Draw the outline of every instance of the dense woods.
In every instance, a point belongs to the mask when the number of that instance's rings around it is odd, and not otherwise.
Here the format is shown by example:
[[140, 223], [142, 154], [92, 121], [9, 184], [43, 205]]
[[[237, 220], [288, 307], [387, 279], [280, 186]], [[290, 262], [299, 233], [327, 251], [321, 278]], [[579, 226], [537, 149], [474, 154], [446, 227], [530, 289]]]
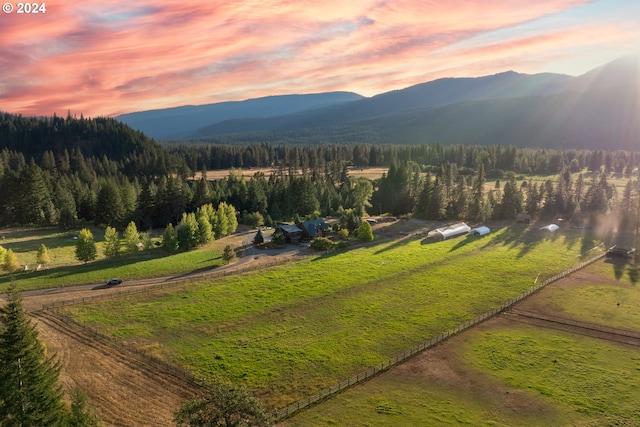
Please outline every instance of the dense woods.
[[[579, 222], [592, 220], [596, 215], [614, 211], [625, 217], [624, 224], [630, 225], [636, 212], [638, 154], [630, 151], [549, 150], [506, 146], [426, 145], [408, 146], [356, 144], [288, 145], [272, 146], [268, 144], [230, 145], [181, 144], [161, 145], [112, 119], [32, 118], [0, 114], [0, 225], [56, 225], [68, 227], [90, 223], [122, 229], [132, 221], [142, 230], [179, 223], [185, 213], [194, 213], [206, 204], [216, 207], [223, 203], [234, 207], [241, 221], [254, 225], [296, 220], [311, 216], [381, 214], [406, 215], [435, 220], [464, 220], [514, 219], [517, 213], [526, 212], [536, 217], [553, 219], [558, 217]], [[271, 174], [256, 172], [248, 181], [235, 169], [225, 179], [206, 180], [206, 170], [271, 167]], [[388, 166], [388, 173], [375, 181], [349, 176], [349, 169]], [[609, 181], [613, 176], [632, 179], [622, 195]], [[550, 177], [544, 182], [529, 180], [532, 174]], [[202, 178], [193, 179], [195, 171], [202, 171]], [[498, 184], [487, 185], [489, 179]]]

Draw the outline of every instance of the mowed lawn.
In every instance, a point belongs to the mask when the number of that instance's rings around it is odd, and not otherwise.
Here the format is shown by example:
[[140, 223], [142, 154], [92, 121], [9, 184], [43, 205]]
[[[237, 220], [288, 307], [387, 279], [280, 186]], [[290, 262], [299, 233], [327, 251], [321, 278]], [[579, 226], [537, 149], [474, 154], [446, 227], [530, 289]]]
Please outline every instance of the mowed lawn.
[[247, 386], [272, 408], [281, 407], [357, 374], [425, 341], [516, 296], [534, 284], [566, 269], [597, 253], [593, 242], [574, 231], [548, 234], [533, 228], [513, 226], [500, 229], [485, 237], [464, 237], [436, 243], [427, 242], [422, 236], [322, 256], [256, 273], [231, 276], [217, 281], [192, 284], [180, 289], [70, 307], [66, 312], [90, 326], [182, 367], [209, 381], [231, 381]]
[[[290, 427], [342, 425], [365, 426], [465, 425], [484, 426], [587, 426], [640, 425], [640, 390], [638, 379], [640, 368], [640, 348], [570, 333], [523, 324], [501, 317], [482, 324], [361, 385], [350, 389], [319, 405], [299, 413], [283, 424]], [[600, 261], [584, 270], [546, 288], [523, 303], [523, 309], [540, 310], [578, 320], [638, 330], [636, 302], [640, 297], [640, 288], [631, 281], [628, 274], [615, 274], [619, 267]]]
[[[28, 269], [12, 273], [0, 272], [0, 293], [5, 292], [11, 282], [15, 283], [19, 291], [24, 291], [82, 284], [100, 284], [113, 277], [118, 277], [128, 280], [167, 276], [223, 266], [221, 241], [216, 241], [192, 251], [169, 254], [156, 245], [146, 250], [130, 254], [123, 253], [117, 257], [106, 258], [103, 253], [104, 231], [96, 228], [92, 229], [97, 249], [97, 259], [85, 264], [75, 258], [76, 237], [79, 231], [61, 231], [56, 228], [25, 228], [0, 230], [0, 245], [15, 252], [18, 262]], [[48, 249], [51, 262], [42, 269], [37, 271], [37, 251], [43, 243]]]

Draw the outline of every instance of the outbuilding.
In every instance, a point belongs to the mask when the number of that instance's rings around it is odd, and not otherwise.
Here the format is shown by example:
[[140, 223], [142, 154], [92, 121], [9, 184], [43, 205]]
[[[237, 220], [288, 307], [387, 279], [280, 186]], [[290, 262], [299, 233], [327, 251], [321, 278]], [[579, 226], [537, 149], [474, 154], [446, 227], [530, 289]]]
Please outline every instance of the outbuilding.
[[276, 236], [280, 234], [284, 235], [286, 243], [298, 244], [302, 236], [303, 230], [295, 225], [285, 224], [281, 224], [276, 227], [274, 231], [273, 235]]
[[489, 234], [490, 230], [487, 226], [480, 226], [470, 230], [470, 234], [473, 235], [482, 236], [488, 234]]
[[466, 223], [462, 222], [443, 227], [435, 229], [429, 232], [427, 236], [428, 238], [432, 238], [438, 240], [443, 240], [470, 232], [470, 227]]

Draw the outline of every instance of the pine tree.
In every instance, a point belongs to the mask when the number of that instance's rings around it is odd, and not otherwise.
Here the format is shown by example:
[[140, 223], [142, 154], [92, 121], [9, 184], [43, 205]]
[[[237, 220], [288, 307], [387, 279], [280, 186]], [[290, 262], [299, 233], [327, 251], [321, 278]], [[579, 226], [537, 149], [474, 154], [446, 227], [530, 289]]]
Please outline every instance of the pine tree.
[[119, 188], [117, 183], [113, 180], [108, 180], [103, 182], [97, 197], [96, 203], [95, 224], [115, 225], [118, 225], [121, 221], [125, 213]]
[[188, 250], [197, 246], [199, 242], [199, 226], [194, 213], [183, 213], [181, 221], [176, 228], [177, 239], [179, 248], [183, 250]]
[[2, 425], [29, 426], [63, 426], [65, 415], [61, 389], [57, 382], [59, 376], [60, 366], [53, 356], [47, 356], [43, 345], [39, 342], [37, 331], [23, 312], [20, 296], [12, 283], [9, 289], [6, 306], [0, 309], [0, 374], [0, 420], [4, 420]]
[[42, 224], [45, 220], [45, 207], [50, 198], [48, 190], [42, 175], [42, 170], [36, 165], [34, 160], [32, 159], [28, 166], [23, 169], [18, 179], [18, 184], [13, 198], [15, 207], [16, 222], [23, 224]]
[[101, 424], [99, 418], [87, 408], [86, 400], [86, 396], [80, 388], [75, 388], [71, 400], [71, 411], [68, 413], [67, 422], [68, 427], [97, 427]]
[[48, 264], [52, 261], [51, 260], [48, 249], [44, 244], [41, 244], [37, 252], [36, 262], [41, 265], [43, 266]]
[[236, 258], [236, 254], [234, 249], [229, 245], [226, 245], [223, 251], [223, 253], [222, 257], [226, 265], [232, 261]]
[[373, 231], [371, 226], [368, 221], [363, 221], [357, 231], [357, 239], [363, 242], [368, 242], [373, 240], [374, 238]]
[[107, 226], [105, 230], [104, 239], [103, 252], [106, 257], [113, 257], [118, 255], [120, 250], [120, 239], [117, 230], [113, 227]]
[[214, 237], [211, 224], [208, 219], [208, 215], [201, 211], [197, 216], [198, 226], [198, 236], [200, 244], [205, 244], [210, 242], [214, 240]]
[[3, 269], [8, 272], [12, 273], [20, 269], [20, 265], [14, 252], [12, 249], [8, 249], [4, 254]]
[[126, 228], [124, 232], [124, 239], [127, 253], [134, 253], [139, 250], [138, 246], [140, 242], [140, 234], [136, 226], [135, 222], [131, 221]]
[[75, 254], [75, 258], [86, 263], [87, 262], [96, 259], [97, 255], [97, 251], [96, 244], [93, 238], [93, 236], [90, 230], [84, 227], [79, 233], [77, 242], [76, 243]]
[[175, 252], [178, 248], [178, 243], [177, 234], [173, 226], [170, 222], [165, 229], [163, 236], [161, 248], [167, 252]]
[[224, 213], [227, 218], [227, 226], [228, 226], [226, 235], [232, 234], [237, 230], [238, 224], [237, 215], [236, 210], [234, 206], [229, 204], [224, 204]]

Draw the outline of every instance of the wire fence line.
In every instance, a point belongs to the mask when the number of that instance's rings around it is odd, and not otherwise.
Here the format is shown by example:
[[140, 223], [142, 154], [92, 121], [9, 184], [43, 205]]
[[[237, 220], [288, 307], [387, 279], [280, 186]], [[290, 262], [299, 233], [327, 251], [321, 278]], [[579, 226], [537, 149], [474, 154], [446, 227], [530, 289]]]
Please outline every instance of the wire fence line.
[[105, 335], [97, 330], [79, 322], [68, 316], [57, 311], [44, 309], [33, 313], [61, 325], [74, 333], [72, 335], [82, 342], [82, 337], [78, 336], [77, 332], [79, 331], [92, 339], [100, 342], [118, 350], [122, 350], [127, 352], [139, 359], [139, 361], [153, 366], [157, 370], [162, 370], [175, 376], [197, 385], [203, 386], [205, 382], [204, 379], [199, 379], [190, 373], [167, 362], [138, 350], [128, 345], [116, 338]]
[[576, 271], [581, 269], [604, 257], [606, 253], [602, 253], [540, 283], [501, 305], [459, 325], [454, 328], [428, 340], [380, 364], [337, 384], [324, 389], [314, 395], [289, 405], [274, 412], [275, 420], [283, 420], [306, 408], [322, 401], [352, 386], [363, 382], [385, 371], [394, 366], [403, 362], [429, 348], [480, 323], [501, 313], [535, 293], [544, 287], [569, 275]]
[[[587, 260], [561, 273], [549, 278], [499, 306], [463, 323], [385, 361], [335, 385], [326, 388], [314, 395], [293, 403], [272, 413], [277, 422], [288, 418], [301, 410], [320, 402], [350, 387], [363, 382], [407, 360], [421, 352], [503, 312], [537, 292], [544, 287], [569, 275], [587, 266], [604, 257], [606, 253], [602, 253]], [[66, 306], [96, 300], [178, 286], [187, 282], [198, 281], [206, 278], [201, 276], [196, 278], [189, 278], [150, 286], [143, 289], [133, 289], [114, 294], [100, 295], [94, 297], [82, 298], [45, 305], [41, 311], [53, 317], [71, 329], [80, 330], [93, 338], [119, 349], [125, 349], [143, 361], [156, 366], [179, 377], [199, 386], [206, 386], [206, 380], [195, 376], [160, 359], [137, 350], [112, 337], [107, 336], [61, 313], [60, 309]], [[205, 276], [209, 278], [217, 278], [232, 274], [252, 271], [279, 264], [287, 261], [276, 261], [276, 262], [243, 268], [236, 270]]]

